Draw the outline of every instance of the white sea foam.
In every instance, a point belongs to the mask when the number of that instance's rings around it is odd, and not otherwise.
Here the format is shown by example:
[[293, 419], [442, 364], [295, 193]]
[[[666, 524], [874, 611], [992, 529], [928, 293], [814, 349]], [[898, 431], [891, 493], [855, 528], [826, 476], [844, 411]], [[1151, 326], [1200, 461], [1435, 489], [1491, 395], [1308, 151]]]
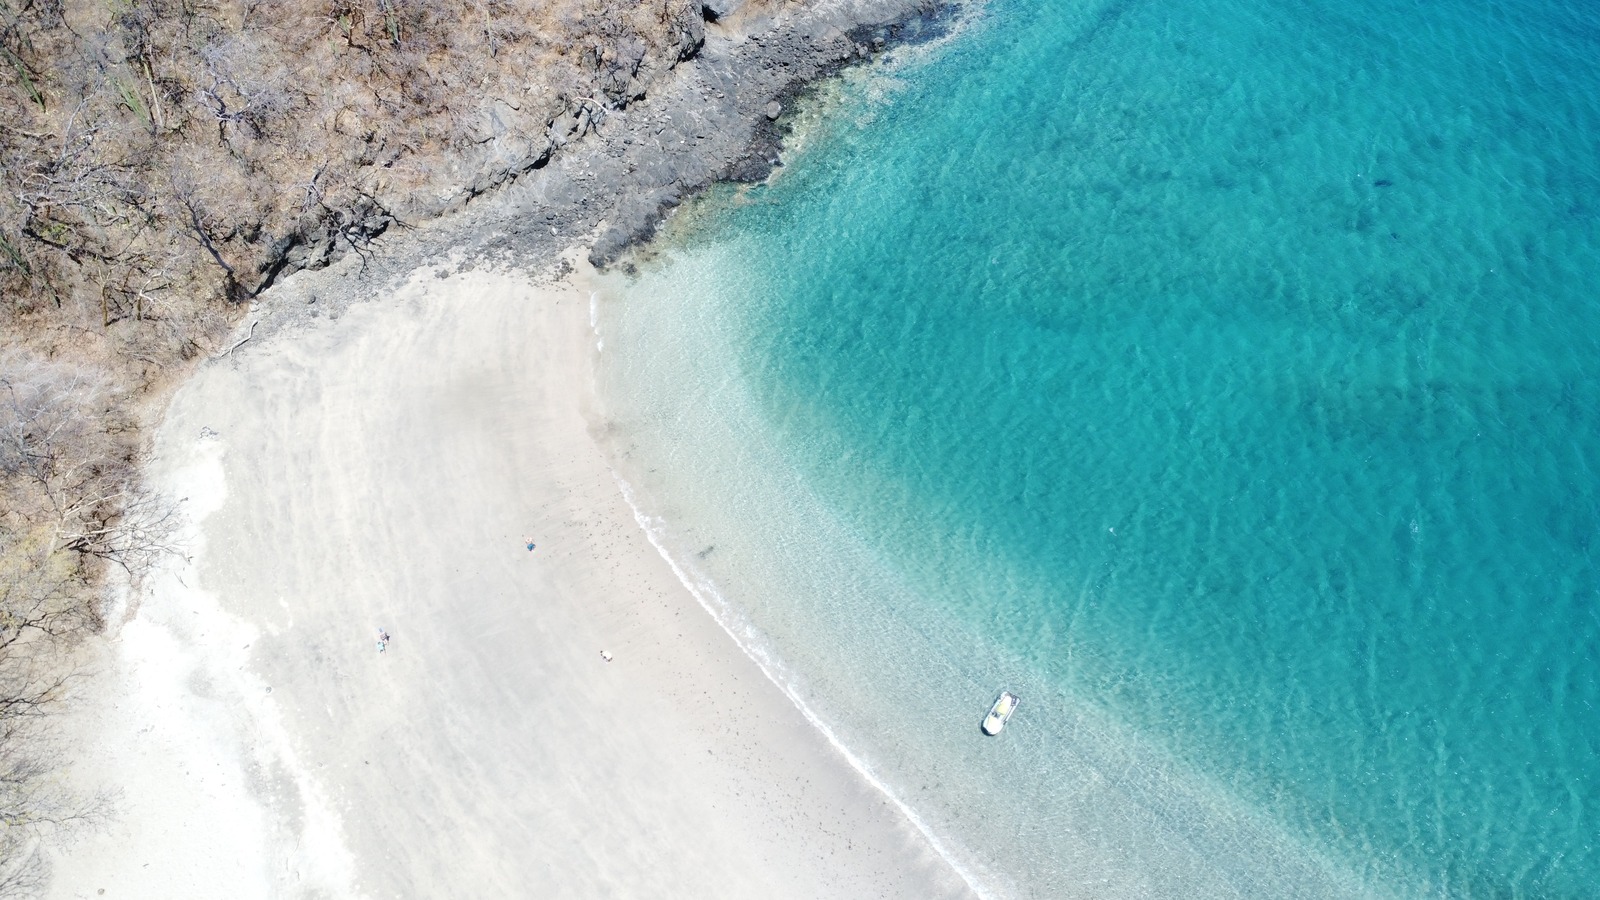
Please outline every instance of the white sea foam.
[[975, 894], [986, 900], [997, 900], [997, 893], [979, 880], [961, 860], [946, 840], [936, 833], [914, 809], [896, 794], [868, 763], [846, 746], [836, 733], [802, 698], [779, 659], [764, 643], [758, 632], [719, 591], [711, 578], [691, 574], [667, 548], [664, 521], [644, 512], [639, 504], [633, 486], [613, 468], [613, 478], [643, 532], [686, 589], [738, 646], [857, 772], [875, 789], [882, 793]]
[[591, 291], [589, 296], [590, 308], [589, 322], [596, 339], [596, 352], [603, 351], [604, 340], [599, 327], [599, 314], [598, 291]]
[[[731, 261], [759, 251], [740, 239], [685, 251], [625, 289], [672, 303], [619, 303], [606, 331], [625, 349], [596, 373], [620, 454], [613, 475], [645, 534], [690, 593], [865, 780], [884, 795], [972, 888], [984, 896], [1029, 895], [1119, 897], [1241, 896], [1321, 897], [1373, 895], [1348, 888], [1325, 862], [1095, 705], [1093, 696], [1069, 696], [992, 635], [966, 625], [912, 579], [919, 564], [883, 555], [872, 522], [826, 501], [794, 466], [795, 447], [782, 445], [740, 371], [739, 308], [745, 284]], [[978, 737], [977, 720], [999, 683], [1028, 697], [1027, 712], [1002, 742]], [[974, 582], [1004, 585], [1015, 576], [998, 553], [965, 560]], [[883, 493], [871, 470], [862, 472], [861, 491]], [[968, 815], [973, 801], [997, 804], [982, 818]], [[803, 453], [849, 453], [831, 444], [807, 446]], [[670, 520], [650, 515], [640, 504], [670, 511]], [[707, 545], [717, 548], [716, 557], [688, 552]], [[1003, 853], [1022, 847], [1027, 855], [1008, 859]], [[827, 441], [807, 430], [800, 440]]]

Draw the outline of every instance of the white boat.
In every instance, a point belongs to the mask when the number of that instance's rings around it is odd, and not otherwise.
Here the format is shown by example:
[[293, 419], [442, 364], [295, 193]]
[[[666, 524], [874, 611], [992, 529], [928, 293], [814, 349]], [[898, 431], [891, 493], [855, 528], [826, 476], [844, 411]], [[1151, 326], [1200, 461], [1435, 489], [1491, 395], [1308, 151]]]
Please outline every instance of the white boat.
[[993, 736], [999, 733], [1015, 710], [1020, 701], [1018, 697], [1008, 691], [1002, 691], [983, 720], [982, 727], [983, 732], [987, 735]]

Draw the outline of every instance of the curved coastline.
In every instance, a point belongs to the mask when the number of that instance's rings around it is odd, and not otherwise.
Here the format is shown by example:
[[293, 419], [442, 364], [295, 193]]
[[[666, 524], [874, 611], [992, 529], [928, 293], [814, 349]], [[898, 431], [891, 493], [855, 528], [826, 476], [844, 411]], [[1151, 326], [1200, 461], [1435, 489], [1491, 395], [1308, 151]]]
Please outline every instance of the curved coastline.
[[[616, 418], [644, 511], [662, 516], [672, 554], [749, 613], [810, 705], [946, 834], [1015, 862], [1019, 881], [1042, 895], [1073, 896], [1079, 875], [1111, 873], [1099, 896], [1371, 896], [1468, 884], [1562, 895], [1593, 881], [1583, 805], [1537, 822], [1517, 818], [1517, 805], [1593, 791], [1592, 742], [1519, 729], [1485, 737], [1484, 717], [1546, 729], [1582, 707], [1594, 681], [1578, 677], [1565, 697], [1540, 689], [1540, 672], [1583, 672], [1563, 633], [1588, 634], [1581, 591], [1529, 582], [1526, 570], [1588, 572], [1567, 484], [1586, 486], [1572, 453], [1594, 434], [1592, 416], [1566, 404], [1584, 378], [1583, 331], [1543, 327], [1590, 319], [1570, 275], [1595, 245], [1572, 231], [1571, 208], [1509, 208], [1481, 174], [1502, 165], [1534, 185], [1547, 168], [1593, 173], [1570, 128], [1545, 149], [1485, 125], [1541, 108], [1583, 119], [1592, 103], [1547, 103], [1433, 67], [1444, 40], [1366, 49], [1411, 60], [1377, 81], [1384, 106], [1325, 91], [1346, 52], [1243, 54], [1292, 20], [1305, 36], [1355, 37], [1313, 13], [1269, 3], [1268, 19], [1210, 33], [1198, 8], [1133, 15], [1068, 63], [1075, 78], [1042, 71], [1052, 38], [1098, 20], [1014, 27], [1011, 61], [983, 41], [965, 62], [914, 86], [878, 127], [842, 134], [772, 187], [730, 194], [724, 218], [659, 251], [605, 318], [613, 365], [649, 360], [615, 395], [644, 397]], [[1417, 165], [1429, 152], [1375, 155], [1378, 143], [1408, 144], [1390, 109], [1412, 109], [1408, 81], [1433, 82], [1477, 124], [1440, 133], [1481, 140], [1447, 166]], [[947, 714], [1016, 679], [1031, 703], [1007, 741], [978, 746]], [[1437, 22], [1482, 51], [1549, 34], [1544, 21], [1507, 33], [1441, 9]], [[1440, 210], [1485, 212], [1505, 252], [1483, 256], [1471, 215], [1419, 224], [1391, 205], [1397, 200]], [[1548, 495], [1502, 477], [1505, 446], [1536, 448]], [[1511, 665], [1478, 655], [1521, 633], [1541, 652]], [[1467, 704], [1451, 687], [1487, 677], [1509, 688], [1500, 699]], [[1209, 35], [1164, 66], [1145, 65], [1177, 31]], [[1009, 763], [1034, 763], [1028, 799], [989, 774]], [[1593, 67], [1556, 52], [1524, 61], [1528, 76]], [[1015, 223], [1048, 223], [1025, 253], [998, 247]], [[1431, 767], [1435, 745], [1461, 764], [1453, 782]], [[1551, 536], [1507, 521], [1557, 512]], [[1533, 246], [1577, 249], [1556, 266], [1517, 246]], [[1501, 784], [1491, 815], [1466, 785]], [[1412, 643], [1438, 637], [1458, 648], [1437, 659]], [[965, 138], [997, 109], [986, 135], [1005, 148]], [[1537, 785], [1519, 776], [1530, 759], [1548, 766]], [[1506, 311], [1547, 310], [1507, 330]], [[1188, 86], [1230, 84], [1205, 103]], [[1005, 633], [995, 646], [973, 647], [972, 633]], [[1310, 352], [1304, 335], [1327, 333], [1327, 346]], [[986, 796], [988, 820], [962, 815]], [[1479, 558], [1469, 544], [1515, 550]]]
[[[150, 468], [153, 479], [188, 497], [218, 481], [219, 509], [195, 523], [190, 560], [149, 583], [115, 628], [73, 727], [88, 751], [80, 779], [125, 784], [121, 813], [104, 832], [57, 852], [50, 896], [72, 897], [113, 884], [122, 896], [207, 896], [221, 860], [234, 860], [237, 897], [319, 892], [356, 897], [405, 887], [439, 896], [479, 894], [553, 876], [555, 861], [575, 853], [602, 867], [591, 878], [562, 881], [559, 896], [587, 896], [628, 885], [656, 896], [704, 896], [710, 883], [760, 889], [773, 896], [972, 896], [971, 880], [927, 847], [932, 837], [848, 753], [743, 647], [730, 659], [724, 637], [682, 620], [652, 543], [626, 538], [634, 511], [621, 505], [583, 418], [582, 299], [560, 283], [577, 261], [555, 255], [582, 234], [588, 247], [617, 251], [649, 237], [663, 212], [768, 148], [750, 139], [751, 111], [870, 54], [845, 32], [858, 27], [893, 29], [935, 7], [893, 2], [845, 5], [752, 23], [719, 37], [648, 106], [613, 113], [607, 126], [539, 170], [448, 219], [394, 237], [376, 255], [290, 276], [256, 301], [236, 343], [181, 387], [163, 419]], [[600, 691], [601, 708], [574, 720], [593, 745], [540, 735], [599, 658], [588, 643], [625, 650], [601, 674], [622, 673], [643, 656], [642, 671]], [[580, 549], [535, 578], [481, 552], [503, 540], [519, 550], [518, 525], [568, 535]], [[172, 675], [156, 695], [131, 638], [161, 629]], [[524, 769], [523, 758], [610, 778], [577, 790]], [[175, 839], [178, 824], [211, 807], [247, 825]], [[703, 124], [672, 117], [715, 96], [726, 129], [696, 137]], [[229, 772], [221, 808], [192, 802], [218, 790], [193, 771], [207, 765]], [[186, 710], [163, 725], [114, 712], [143, 703]], [[566, 626], [554, 631], [519, 607], [529, 587]], [[698, 697], [724, 691], [745, 718], [729, 724]], [[685, 149], [648, 155], [637, 139], [677, 132]], [[217, 607], [214, 628], [187, 625], [194, 604]], [[372, 667], [372, 623], [396, 640]], [[441, 434], [462, 474], [439, 477]], [[159, 758], [179, 766], [157, 780], [142, 777]], [[739, 678], [748, 664], [776, 693]], [[258, 744], [264, 727], [285, 732], [270, 748]], [[524, 848], [488, 859], [511, 837]], [[532, 651], [543, 660], [492, 665]], [[519, 390], [543, 382], [542, 402]]]
[[[703, 246], [657, 259], [612, 319], [603, 314], [606, 353], [620, 367], [657, 355], [665, 360], [615, 378], [601, 396], [625, 401], [604, 417], [614, 462], [631, 482], [628, 500], [658, 550], [701, 603], [852, 761], [889, 795], [915, 797], [909, 817], [986, 892], [1003, 896], [1075, 896], [1088, 884], [1098, 896], [1365, 896], [1326, 860], [1260, 822], [1237, 801], [1106, 714], [1091, 697], [1064, 697], [1002, 643], [938, 621], [938, 603], [909, 584], [868, 546], [858, 528], [807, 485], [747, 406], [733, 360], [721, 355], [725, 306], [687, 302], [672, 289], [707, 285], [731, 263], [694, 260]], [[981, 737], [976, 726], [997, 682], [1034, 698], [1033, 712], [1002, 740]], [[671, 298], [643, 320], [628, 322], [633, 299]], [[686, 400], [656, 386], [700, 383]], [[984, 866], [1011, 848], [1025, 851], [995, 870]], [[657, 268], [683, 272], [676, 285], [659, 281]], [[1039, 770], [1040, 746], [1049, 746], [1054, 770]], [[1002, 808], [975, 819], [969, 812], [993, 804]], [[738, 286], [723, 293], [735, 305]]]

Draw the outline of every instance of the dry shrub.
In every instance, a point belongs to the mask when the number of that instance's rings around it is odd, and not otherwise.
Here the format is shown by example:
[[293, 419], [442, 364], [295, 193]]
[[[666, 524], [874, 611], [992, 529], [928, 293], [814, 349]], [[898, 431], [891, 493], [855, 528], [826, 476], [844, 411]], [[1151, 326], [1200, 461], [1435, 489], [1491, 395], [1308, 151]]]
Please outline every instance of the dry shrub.
[[640, 96], [650, 81], [699, 46], [699, 4], [688, 0], [635, 3], [616, 0], [120, 0], [64, 3], [60, 0], [0, 1], [0, 183], [0, 326], [46, 348], [98, 343], [103, 360], [140, 358], [157, 367], [214, 347], [236, 304], [291, 268], [322, 265], [335, 253], [364, 246], [389, 227], [439, 213], [489, 185], [537, 164], [573, 125], [582, 104], [623, 105]]
[[174, 509], [138, 485], [131, 443], [131, 427], [105, 374], [86, 367], [46, 360], [26, 351], [0, 352], [0, 611], [0, 897], [33, 895], [45, 875], [39, 852], [40, 841], [94, 820], [104, 808], [103, 799], [73, 791], [59, 775], [63, 755], [49, 715], [63, 703], [76, 674], [71, 661], [78, 641], [101, 626], [101, 589], [107, 565], [118, 565], [137, 578], [168, 550]]

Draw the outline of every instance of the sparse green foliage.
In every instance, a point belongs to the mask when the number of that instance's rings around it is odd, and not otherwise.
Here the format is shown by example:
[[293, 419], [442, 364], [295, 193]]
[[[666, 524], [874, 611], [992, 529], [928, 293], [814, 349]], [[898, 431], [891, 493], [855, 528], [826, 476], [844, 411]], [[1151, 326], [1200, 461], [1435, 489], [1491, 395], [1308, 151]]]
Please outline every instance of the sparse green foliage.
[[46, 107], [45, 99], [38, 89], [32, 76], [27, 67], [17, 55], [8, 48], [1, 48], [16, 72], [19, 80], [33, 102], [37, 104], [42, 112]]
[[0, 251], [9, 263], [20, 271], [24, 278], [31, 274], [31, 270], [25, 258], [17, 247], [4, 233], [0, 231]]
[[148, 122], [153, 126], [154, 120], [144, 103], [143, 99], [137, 87], [121, 77], [113, 77], [111, 80], [123, 106], [132, 112], [139, 118]]

